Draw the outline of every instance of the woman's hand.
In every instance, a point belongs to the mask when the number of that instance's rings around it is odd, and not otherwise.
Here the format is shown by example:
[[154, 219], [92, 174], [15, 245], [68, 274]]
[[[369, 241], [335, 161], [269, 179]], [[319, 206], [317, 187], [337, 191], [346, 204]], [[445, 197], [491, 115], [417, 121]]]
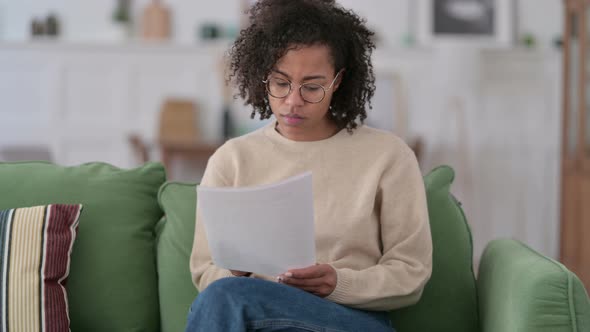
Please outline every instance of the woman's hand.
[[251, 275], [252, 274], [251, 272], [247, 272], [235, 270], [230, 270], [231, 274], [238, 277], [247, 277]]
[[321, 297], [325, 297], [331, 294], [336, 287], [337, 281], [337, 275], [335, 270], [330, 264], [320, 264], [312, 266], [306, 268], [289, 270], [289, 271], [277, 277], [278, 282], [290, 285], [301, 289]]

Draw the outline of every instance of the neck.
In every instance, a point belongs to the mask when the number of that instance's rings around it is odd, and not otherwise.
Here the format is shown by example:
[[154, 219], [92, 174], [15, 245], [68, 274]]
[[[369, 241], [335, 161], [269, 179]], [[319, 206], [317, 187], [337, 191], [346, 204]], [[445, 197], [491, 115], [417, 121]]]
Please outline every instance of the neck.
[[308, 130], [302, 131], [300, 128], [286, 127], [281, 126], [277, 120], [275, 127], [275, 130], [284, 137], [290, 140], [295, 141], [307, 142], [324, 140], [333, 136], [339, 132], [339, 128], [334, 123], [330, 122], [320, 128], [314, 128], [314, 130]]

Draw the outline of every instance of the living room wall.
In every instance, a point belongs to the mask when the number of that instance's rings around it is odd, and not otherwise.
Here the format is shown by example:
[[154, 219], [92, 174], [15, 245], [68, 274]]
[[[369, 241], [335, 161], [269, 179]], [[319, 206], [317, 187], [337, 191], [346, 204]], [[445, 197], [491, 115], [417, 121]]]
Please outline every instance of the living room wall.
[[[532, 33], [537, 39], [537, 48], [527, 49], [487, 50], [479, 54], [467, 48], [427, 49], [402, 47], [405, 34], [419, 24], [412, 15], [411, 0], [341, 0], [342, 4], [364, 15], [380, 36], [381, 44], [374, 58], [378, 78], [387, 78], [378, 82], [375, 113], [404, 109], [408, 135], [421, 137], [425, 144], [421, 163], [424, 173], [439, 164], [450, 164], [458, 173], [452, 190], [463, 203], [474, 233], [475, 257], [479, 256], [488, 240], [498, 237], [512, 237], [520, 239], [545, 254], [557, 258], [559, 248], [558, 233], [560, 105], [560, 52], [551, 45], [562, 29], [561, 0], [518, 0], [517, 35]], [[126, 137], [132, 131], [149, 138], [155, 138], [157, 116], [162, 99], [170, 95], [194, 97], [200, 104], [204, 138], [214, 140], [220, 138], [220, 81], [211, 70], [215, 65], [216, 49], [197, 42], [200, 25], [212, 22], [227, 27], [237, 27], [240, 19], [240, 0], [197, 1], [161, 0], [173, 9], [173, 42], [156, 45], [123, 42], [114, 37], [110, 17], [116, 1], [34, 0], [0, 0], [0, 98], [5, 125], [0, 135], [0, 144], [49, 143], [56, 162], [69, 165], [99, 159], [125, 168], [135, 164]], [[29, 42], [29, 23], [32, 17], [46, 15], [53, 10], [61, 17], [63, 32], [60, 42]], [[149, 0], [135, 0], [134, 5], [136, 18]], [[199, 178], [188, 171], [181, 179], [196, 182]], [[401, 92], [390, 105], [393, 90]], [[236, 113], [250, 114], [235, 107]], [[390, 86], [381, 84], [388, 79]]]
[[[43, 1], [33, 0], [0, 0], [0, 40], [22, 41], [28, 39], [30, 21], [35, 16], [44, 16], [53, 11], [59, 15], [63, 23], [63, 38], [67, 40], [80, 41], [109, 40], [112, 28], [111, 14], [115, 5], [115, 0], [104, 1], [50, 0]], [[192, 1], [188, 0], [162, 0], [171, 7], [174, 17], [173, 21], [174, 41], [180, 43], [195, 43], [199, 27], [203, 24], [211, 22], [234, 28], [239, 23], [241, 10], [241, 0]], [[395, 47], [400, 45], [408, 31], [416, 28], [418, 15], [414, 7], [417, 0], [339, 0], [342, 5], [353, 9], [367, 18], [370, 23], [382, 38], [384, 47]], [[553, 40], [562, 30], [562, 23], [561, 12], [561, 0], [509, 0], [514, 2], [518, 12], [516, 16], [517, 36], [529, 33], [535, 36], [540, 47], [549, 47]], [[132, 2], [136, 19], [149, 0], [136, 0]]]

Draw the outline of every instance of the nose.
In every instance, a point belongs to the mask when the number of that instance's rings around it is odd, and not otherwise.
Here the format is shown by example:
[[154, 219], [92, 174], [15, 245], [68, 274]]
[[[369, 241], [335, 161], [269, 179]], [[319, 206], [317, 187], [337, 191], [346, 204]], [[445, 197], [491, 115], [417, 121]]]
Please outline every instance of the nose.
[[299, 89], [292, 89], [292, 91], [285, 98], [285, 103], [290, 106], [303, 106], [306, 102], [303, 100]]

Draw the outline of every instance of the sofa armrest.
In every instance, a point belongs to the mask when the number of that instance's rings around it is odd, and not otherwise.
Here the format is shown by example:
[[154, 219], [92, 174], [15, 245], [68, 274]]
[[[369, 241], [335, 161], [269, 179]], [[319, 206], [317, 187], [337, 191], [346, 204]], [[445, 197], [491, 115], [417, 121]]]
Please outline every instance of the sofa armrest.
[[537, 252], [516, 240], [501, 239], [490, 242], [483, 253], [480, 263], [477, 283], [480, 321], [482, 332], [502, 331], [507, 332], [513, 331], [524, 332], [532, 331], [541, 332], [577, 332], [590, 330], [590, 303], [585, 288], [577, 276], [561, 264]]

